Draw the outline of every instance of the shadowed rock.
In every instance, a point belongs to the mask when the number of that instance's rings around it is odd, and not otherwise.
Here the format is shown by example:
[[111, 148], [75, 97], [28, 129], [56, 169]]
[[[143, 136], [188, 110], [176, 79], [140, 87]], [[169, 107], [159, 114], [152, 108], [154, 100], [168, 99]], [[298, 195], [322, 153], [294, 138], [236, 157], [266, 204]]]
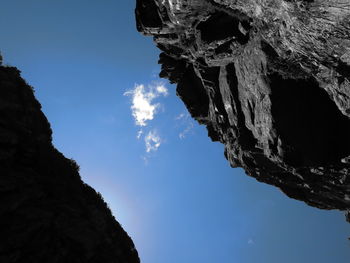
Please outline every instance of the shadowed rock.
[[262, 182], [277, 186], [290, 197], [300, 200], [318, 208], [348, 210], [350, 206], [350, 29], [350, 4], [344, 0], [316, 0], [312, 1], [290, 0], [137, 0], [136, 17], [138, 30], [146, 35], [153, 36], [155, 43], [162, 51], [159, 62], [162, 66], [160, 76], [178, 84], [177, 92], [194, 118], [207, 126], [209, 135], [213, 140], [222, 142], [225, 146], [225, 156], [233, 167], [243, 167], [247, 174]]
[[41, 110], [41, 106], [34, 96], [32, 88], [20, 77], [20, 73], [16, 68], [0, 66], [0, 234], [0, 262], [13, 263], [97, 263], [139, 263], [137, 252], [131, 239], [114, 218], [110, 210], [99, 193], [83, 182], [79, 176], [77, 164], [72, 160], [66, 158], [52, 146], [51, 131], [49, 123]]

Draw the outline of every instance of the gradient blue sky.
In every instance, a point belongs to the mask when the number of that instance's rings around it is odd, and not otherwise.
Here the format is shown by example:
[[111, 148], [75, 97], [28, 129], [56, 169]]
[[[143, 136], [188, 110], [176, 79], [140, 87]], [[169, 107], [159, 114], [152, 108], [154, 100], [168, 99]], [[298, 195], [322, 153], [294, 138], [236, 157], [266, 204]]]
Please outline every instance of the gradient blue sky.
[[[215, 263], [219, 262], [250, 263], [293, 263], [297, 262], [340, 263], [350, 263], [350, 243], [347, 239], [350, 235], [350, 225], [345, 222], [343, 213], [335, 211], [321, 211], [285, 197], [278, 189], [259, 183], [245, 175], [241, 169], [231, 169], [224, 157], [222, 144], [210, 142], [205, 129], [187, 118], [176, 120], [177, 116], [186, 112], [182, 103], [175, 95], [175, 87], [164, 81], [169, 93], [166, 97], [157, 97], [156, 102], [161, 104], [155, 117], [144, 129], [145, 133], [155, 129], [162, 140], [157, 151], [146, 153], [144, 138], [135, 139], [139, 130], [131, 114], [131, 97], [122, 95], [137, 84], [147, 85], [158, 81], [158, 52], [151, 39], [142, 36], [135, 30], [134, 13], [135, 0], [0, 0], [0, 47], [5, 63], [18, 67], [29, 84], [33, 86], [53, 129], [55, 146], [69, 158], [73, 158], [79, 163], [83, 180], [101, 192], [117, 219], [134, 240], [143, 263]], [[182, 140], [178, 135], [192, 125], [193, 127]]]

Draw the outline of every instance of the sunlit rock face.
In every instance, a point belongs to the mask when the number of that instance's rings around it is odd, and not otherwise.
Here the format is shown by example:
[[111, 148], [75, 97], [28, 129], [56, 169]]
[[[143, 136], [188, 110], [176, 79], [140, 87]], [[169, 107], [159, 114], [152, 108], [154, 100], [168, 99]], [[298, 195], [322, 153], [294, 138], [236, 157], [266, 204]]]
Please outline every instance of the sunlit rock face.
[[34, 96], [32, 88], [20, 77], [20, 73], [16, 68], [0, 66], [0, 262], [9, 263], [98, 263], [138, 263], [139, 259], [133, 243], [127, 234], [115, 220], [106, 204], [98, 193], [90, 187], [82, 182], [78, 172], [78, 165], [73, 161], [66, 158], [52, 146], [50, 125], [41, 111], [41, 106]]
[[225, 156], [233, 167], [243, 167], [247, 174], [262, 182], [277, 186], [288, 196], [305, 202], [318, 208], [346, 210], [350, 208], [350, 6], [347, 0], [316, 0], [312, 1], [288, 0], [137, 0], [136, 15], [137, 29], [145, 35], [153, 36], [156, 44], [161, 51], [159, 62], [162, 66], [161, 77], [169, 79], [171, 83], [177, 83], [177, 93], [187, 107], [193, 118], [208, 127], [208, 133], [212, 140], [222, 142], [225, 146]]

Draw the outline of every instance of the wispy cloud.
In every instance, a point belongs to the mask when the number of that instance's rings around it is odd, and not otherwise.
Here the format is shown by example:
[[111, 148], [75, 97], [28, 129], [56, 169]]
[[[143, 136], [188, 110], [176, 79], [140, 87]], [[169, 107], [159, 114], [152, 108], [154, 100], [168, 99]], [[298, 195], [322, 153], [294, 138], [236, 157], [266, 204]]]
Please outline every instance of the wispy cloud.
[[179, 134], [179, 138], [181, 139], [185, 139], [187, 135], [191, 132], [194, 127], [194, 125], [192, 121], [188, 123], [186, 128], [180, 133]]
[[179, 138], [181, 139], [185, 139], [188, 134], [192, 131], [194, 127], [194, 123], [192, 119], [191, 119], [189, 114], [187, 113], [182, 113], [175, 117], [175, 120], [180, 122], [181, 124], [181, 126], [185, 126], [185, 127], [179, 134]]
[[157, 132], [154, 130], [150, 131], [145, 137], [146, 152], [149, 153], [153, 151], [157, 151], [161, 144], [161, 139]]
[[159, 103], [154, 103], [155, 99], [161, 96], [167, 96], [168, 92], [167, 88], [162, 83], [158, 83], [153, 85], [149, 85], [147, 88], [143, 85], [135, 85], [134, 89], [126, 92], [125, 91], [124, 95], [132, 97], [132, 103], [131, 108], [132, 114], [135, 120], [136, 125], [141, 126], [147, 126], [147, 122], [154, 119], [155, 115], [161, 104]]
[[142, 129], [138, 131], [136, 138], [139, 139], [140, 139], [143, 133], [143, 130]]
[[247, 240], [249, 241], [247, 243], [250, 245], [254, 245], [255, 243], [253, 239], [251, 238]]
[[175, 120], [180, 120], [184, 118], [185, 118], [186, 114], [184, 113], [183, 113], [179, 114], [179, 115], [175, 117]]
[[111, 115], [109, 115], [105, 116], [99, 117], [99, 121], [104, 124], [107, 125], [112, 125], [116, 123], [116, 119], [115, 117]]

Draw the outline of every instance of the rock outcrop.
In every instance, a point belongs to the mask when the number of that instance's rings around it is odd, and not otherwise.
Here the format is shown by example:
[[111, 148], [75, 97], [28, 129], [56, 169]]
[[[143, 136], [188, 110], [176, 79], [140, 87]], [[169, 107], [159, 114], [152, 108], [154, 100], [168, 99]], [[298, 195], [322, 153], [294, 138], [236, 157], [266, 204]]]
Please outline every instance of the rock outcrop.
[[34, 96], [32, 88], [20, 77], [20, 73], [16, 68], [0, 66], [0, 262], [13, 263], [97, 263], [139, 263], [139, 258], [131, 239], [114, 218], [100, 194], [84, 183], [79, 176], [77, 164], [72, 160], [66, 158], [54, 148], [51, 142], [51, 131], [49, 123], [41, 110], [41, 106]]
[[221, 141], [225, 146], [225, 156], [233, 167], [243, 167], [247, 174], [262, 182], [277, 186], [290, 197], [301, 200], [317, 208], [350, 210], [350, 3], [346, 0], [164, 0], [137, 0], [136, 12], [137, 30], [148, 36], [152, 36], [161, 52], [159, 62], [163, 66], [159, 76], [169, 79], [171, 83], [177, 83], [177, 94], [183, 101], [191, 114], [198, 122], [207, 126], [209, 136], [214, 141]]

